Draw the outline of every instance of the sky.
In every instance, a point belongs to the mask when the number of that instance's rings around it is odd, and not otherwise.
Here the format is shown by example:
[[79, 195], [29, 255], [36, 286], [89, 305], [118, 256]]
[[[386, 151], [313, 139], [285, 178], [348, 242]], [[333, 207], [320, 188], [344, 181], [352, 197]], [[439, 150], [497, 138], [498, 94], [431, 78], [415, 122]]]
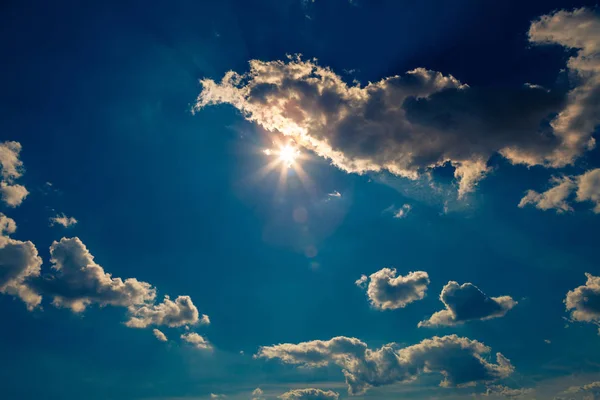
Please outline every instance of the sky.
[[600, 399], [600, 267], [598, 255], [600, 212], [600, 9], [594, 1], [278, 0], [52, 2], [31, 0], [3, 2], [0, 14], [0, 258], [0, 399], [218, 400], [459, 399]]

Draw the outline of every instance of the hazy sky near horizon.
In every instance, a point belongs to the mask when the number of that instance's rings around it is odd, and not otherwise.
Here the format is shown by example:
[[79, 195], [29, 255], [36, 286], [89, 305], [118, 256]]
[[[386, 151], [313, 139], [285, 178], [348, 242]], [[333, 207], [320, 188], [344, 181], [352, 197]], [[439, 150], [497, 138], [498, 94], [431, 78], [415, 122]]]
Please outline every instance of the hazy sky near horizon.
[[126, 2], [10, 1], [0, 7], [0, 51], [4, 55], [0, 79], [0, 351], [5, 365], [0, 370], [1, 399], [287, 400], [388, 399], [600, 399], [600, 265], [598, 260], [600, 217], [600, 10], [594, 1], [476, 1], [299, 0]]

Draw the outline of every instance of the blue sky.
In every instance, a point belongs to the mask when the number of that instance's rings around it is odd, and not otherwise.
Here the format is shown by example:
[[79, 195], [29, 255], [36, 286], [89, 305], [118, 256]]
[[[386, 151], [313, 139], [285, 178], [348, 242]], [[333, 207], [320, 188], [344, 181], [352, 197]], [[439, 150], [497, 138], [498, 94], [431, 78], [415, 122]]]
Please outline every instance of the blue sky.
[[4, 56], [0, 81], [0, 337], [2, 399], [142, 399], [146, 400], [247, 399], [461, 399], [466, 398], [569, 399], [600, 398], [600, 266], [597, 261], [600, 220], [600, 155], [597, 144], [600, 121], [600, 13], [593, 1], [446, 1], [324, 0], [129, 2], [8, 2], [0, 7], [0, 50]]

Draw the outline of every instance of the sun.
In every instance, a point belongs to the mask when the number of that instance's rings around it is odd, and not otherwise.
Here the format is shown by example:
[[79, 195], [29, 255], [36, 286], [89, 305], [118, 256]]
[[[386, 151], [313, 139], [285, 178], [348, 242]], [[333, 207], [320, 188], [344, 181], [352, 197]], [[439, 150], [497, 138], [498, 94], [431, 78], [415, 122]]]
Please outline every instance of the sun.
[[289, 145], [282, 146], [277, 153], [279, 160], [289, 168], [294, 164], [300, 153], [296, 148], [288, 144]]

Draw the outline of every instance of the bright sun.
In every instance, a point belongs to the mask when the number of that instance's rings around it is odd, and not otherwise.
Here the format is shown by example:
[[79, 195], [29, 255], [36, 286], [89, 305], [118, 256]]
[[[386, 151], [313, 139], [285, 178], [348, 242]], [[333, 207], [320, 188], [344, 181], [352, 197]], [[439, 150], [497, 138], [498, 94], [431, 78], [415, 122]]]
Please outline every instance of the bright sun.
[[299, 151], [294, 147], [290, 145], [286, 145], [281, 147], [277, 153], [279, 160], [283, 163], [288, 167], [291, 167], [295, 162], [299, 155]]

